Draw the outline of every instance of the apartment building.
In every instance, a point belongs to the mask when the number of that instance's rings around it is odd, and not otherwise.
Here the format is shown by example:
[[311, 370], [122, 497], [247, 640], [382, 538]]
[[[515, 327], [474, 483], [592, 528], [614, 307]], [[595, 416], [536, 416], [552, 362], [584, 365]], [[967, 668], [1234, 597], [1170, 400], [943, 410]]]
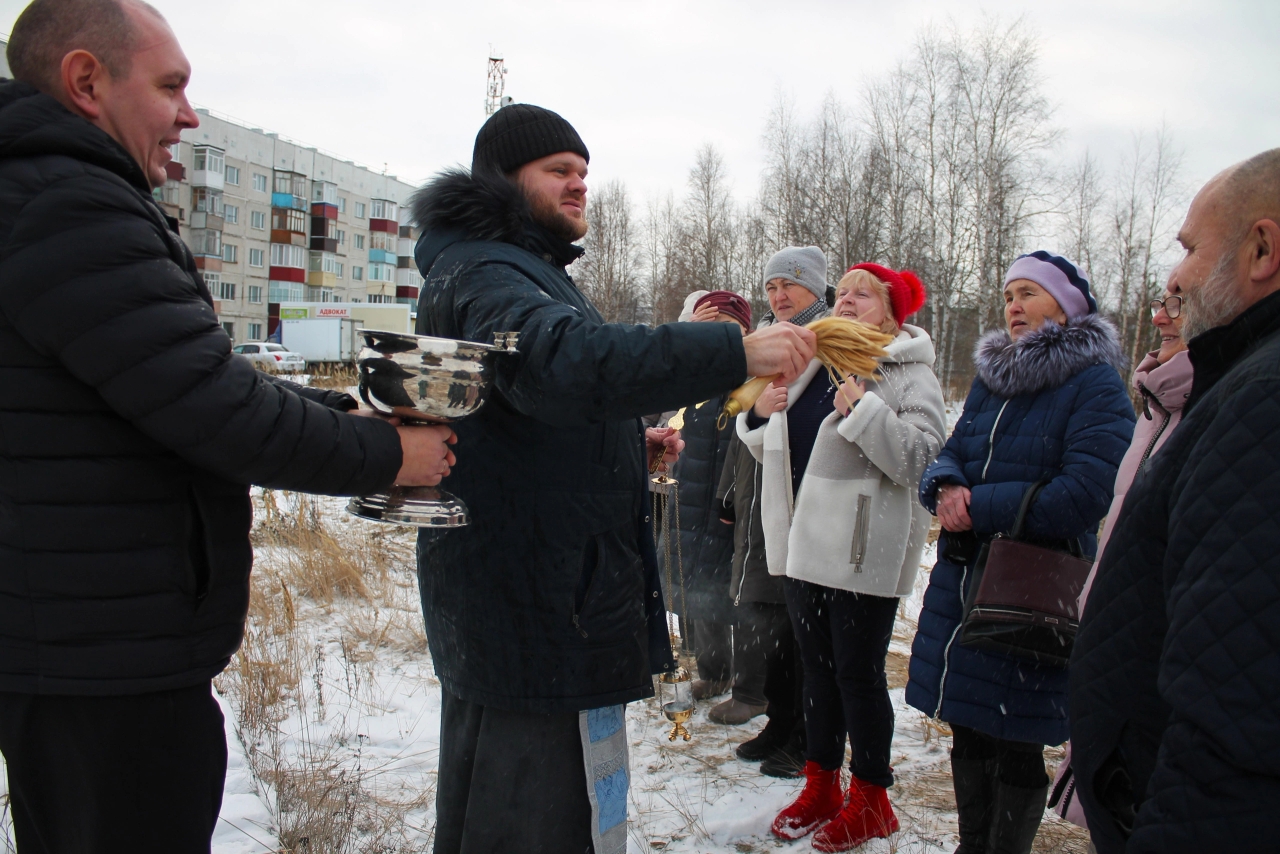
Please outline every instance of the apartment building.
[[325, 152], [201, 109], [201, 127], [183, 132], [165, 186], [155, 190], [156, 199], [171, 217], [175, 217], [213, 296], [221, 323], [236, 343], [267, 338], [278, 323], [278, 303], [320, 302], [416, 303], [422, 281], [411, 256], [417, 233], [409, 224], [407, 205], [415, 186]]

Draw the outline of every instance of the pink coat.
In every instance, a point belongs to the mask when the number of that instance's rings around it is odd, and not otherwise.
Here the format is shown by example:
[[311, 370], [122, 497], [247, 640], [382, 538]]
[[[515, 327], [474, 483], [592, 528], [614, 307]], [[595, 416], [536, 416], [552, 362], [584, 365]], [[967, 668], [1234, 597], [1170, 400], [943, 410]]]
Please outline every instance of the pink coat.
[[1135, 371], [1132, 382], [1142, 395], [1144, 408], [1136, 423], [1132, 443], [1119, 467], [1115, 483], [1113, 498], [1099, 541], [1096, 560], [1079, 600], [1079, 610], [1081, 614], [1099, 562], [1120, 512], [1123, 501], [1139, 469], [1163, 444], [1180, 421], [1183, 408], [1192, 388], [1193, 371], [1188, 352], [1184, 349], [1162, 365], [1157, 362], [1154, 351], [1146, 355]]

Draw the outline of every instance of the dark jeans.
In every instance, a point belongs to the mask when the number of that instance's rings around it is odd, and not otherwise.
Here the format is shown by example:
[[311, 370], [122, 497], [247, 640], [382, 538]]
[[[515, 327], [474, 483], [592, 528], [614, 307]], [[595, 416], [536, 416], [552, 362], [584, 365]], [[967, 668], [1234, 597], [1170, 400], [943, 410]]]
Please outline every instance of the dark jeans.
[[208, 854], [222, 799], [227, 759], [223, 716], [207, 682], [188, 688], [140, 695], [96, 697], [0, 693], [0, 748], [6, 761], [16, 846], [22, 854], [104, 854], [124, 851], [139, 854]]
[[436, 799], [435, 854], [505, 854], [516, 850], [536, 854], [590, 854], [593, 849], [591, 834], [592, 813], [588, 796], [578, 713], [540, 714], [511, 712], [464, 701], [442, 690], [440, 757]]
[[735, 678], [733, 686], [733, 698], [751, 705], [768, 705], [767, 715], [776, 725], [788, 729], [802, 718], [800, 674], [794, 634], [786, 605], [766, 603], [742, 603], [735, 608], [734, 647]]
[[951, 724], [953, 735], [952, 759], [984, 761], [995, 760], [995, 778], [1006, 785], [1027, 789], [1037, 789], [1047, 785], [1049, 780], [1045, 767], [1042, 744], [1007, 740], [994, 737], [963, 725]]
[[786, 577], [784, 589], [803, 664], [805, 724], [807, 736], [806, 758], [831, 771], [842, 765], [846, 733], [852, 749], [851, 770], [856, 777], [870, 784], [886, 787], [893, 785], [890, 756], [894, 717], [887, 687], [885, 662], [899, 599], [857, 594]]
[[731, 636], [731, 623], [693, 619], [692, 624], [691, 648], [697, 659], [697, 675], [699, 679], [716, 682], [730, 682], [733, 678], [733, 650]]

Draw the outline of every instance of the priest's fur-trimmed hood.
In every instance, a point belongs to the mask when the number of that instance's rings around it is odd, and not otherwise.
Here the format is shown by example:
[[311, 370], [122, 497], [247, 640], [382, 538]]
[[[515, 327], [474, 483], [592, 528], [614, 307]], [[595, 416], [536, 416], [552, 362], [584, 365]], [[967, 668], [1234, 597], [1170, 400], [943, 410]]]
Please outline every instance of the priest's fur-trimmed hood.
[[974, 355], [978, 376], [992, 393], [1005, 398], [1034, 393], [1060, 386], [1080, 371], [1097, 364], [1109, 364], [1123, 376], [1127, 370], [1120, 346], [1118, 333], [1111, 321], [1097, 314], [1091, 314], [1069, 321], [1064, 326], [1047, 319], [1041, 328], [1027, 334], [1015, 343], [1006, 330], [995, 330], [984, 335], [976, 345]]
[[543, 256], [563, 267], [580, 257], [583, 249], [552, 235], [534, 221], [528, 201], [518, 187], [500, 174], [486, 173], [473, 174], [458, 168], [443, 171], [426, 183], [410, 201], [413, 218], [422, 233], [416, 255], [424, 275], [433, 260], [446, 245], [462, 240], [479, 240], [509, 243]]

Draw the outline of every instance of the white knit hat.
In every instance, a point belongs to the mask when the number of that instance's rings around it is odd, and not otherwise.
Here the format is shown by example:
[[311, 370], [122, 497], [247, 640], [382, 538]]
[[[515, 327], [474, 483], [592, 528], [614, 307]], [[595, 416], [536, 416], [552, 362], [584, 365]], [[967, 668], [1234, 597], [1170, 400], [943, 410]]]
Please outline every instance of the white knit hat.
[[706, 290], [696, 290], [689, 294], [684, 303], [683, 308], [678, 318], [678, 322], [688, 322], [692, 321], [696, 302], [703, 296], [710, 292]]

